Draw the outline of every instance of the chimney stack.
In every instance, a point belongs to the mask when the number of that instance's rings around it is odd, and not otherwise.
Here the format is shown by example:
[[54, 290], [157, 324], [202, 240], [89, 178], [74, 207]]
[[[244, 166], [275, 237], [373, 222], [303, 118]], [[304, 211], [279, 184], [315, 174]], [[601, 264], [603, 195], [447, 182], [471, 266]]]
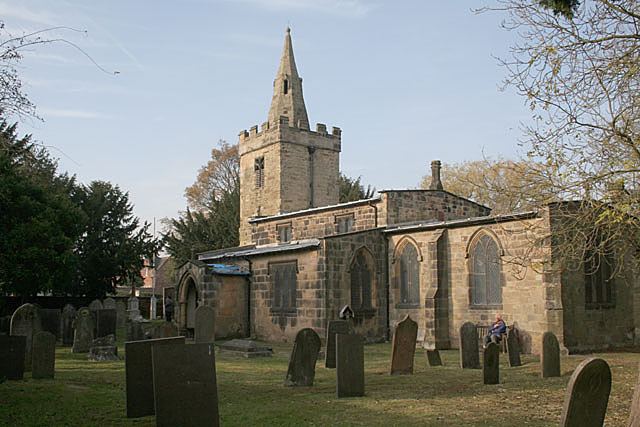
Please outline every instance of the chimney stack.
[[429, 189], [432, 190], [443, 190], [443, 187], [440, 176], [441, 166], [441, 162], [438, 160], [433, 160], [431, 163], [432, 180]]

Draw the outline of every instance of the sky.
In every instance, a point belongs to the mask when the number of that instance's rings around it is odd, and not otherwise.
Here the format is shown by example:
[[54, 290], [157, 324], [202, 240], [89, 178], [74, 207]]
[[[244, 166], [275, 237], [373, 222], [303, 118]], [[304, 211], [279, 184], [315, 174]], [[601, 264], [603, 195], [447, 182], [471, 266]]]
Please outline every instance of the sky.
[[506, 57], [517, 36], [499, 27], [505, 16], [498, 12], [478, 14], [471, 9], [493, 4], [489, 1], [359, 0], [114, 0], [99, 2], [92, 0], [0, 0], [0, 18], [12, 35], [61, 26], [70, 28], [47, 31], [44, 36], [67, 41], [37, 46], [26, 51], [18, 69], [28, 95], [42, 120], [20, 119], [20, 133], [29, 133], [59, 159], [59, 169], [76, 175], [79, 181], [108, 180], [128, 192], [136, 215], [149, 222], [176, 216], [187, 207], [183, 190], [193, 182], [219, 140], [237, 142], [239, 132], [266, 121], [286, 28], [290, 25], [298, 71], [302, 77], [305, 100], [312, 129], [317, 122], [342, 128], [341, 171], [379, 189], [417, 188], [423, 175], [430, 173], [430, 160], [453, 163], [490, 157], [516, 158], [520, 152], [521, 124], [531, 118], [524, 99], [511, 88], [501, 88], [506, 73], [496, 58]]

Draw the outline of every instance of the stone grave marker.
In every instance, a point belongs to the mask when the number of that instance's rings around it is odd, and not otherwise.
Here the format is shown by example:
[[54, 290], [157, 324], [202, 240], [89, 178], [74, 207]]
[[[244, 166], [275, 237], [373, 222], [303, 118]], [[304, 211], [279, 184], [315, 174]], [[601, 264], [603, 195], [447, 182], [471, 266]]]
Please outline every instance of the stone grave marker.
[[314, 381], [315, 373], [315, 366], [321, 346], [321, 340], [317, 333], [311, 328], [306, 328], [299, 331], [296, 335], [292, 351], [289, 362], [285, 383], [286, 386], [312, 386]]
[[363, 339], [360, 335], [352, 334], [336, 334], [336, 390], [338, 398], [345, 397], [355, 397], [364, 396], [364, 346]]
[[218, 400], [216, 378], [214, 343], [197, 343], [188, 345], [155, 346], [152, 350], [153, 368], [153, 395], [155, 399], [156, 425], [160, 427], [191, 426], [219, 426]]
[[611, 371], [606, 361], [598, 358], [589, 358], [580, 363], [572, 375], [567, 387], [560, 424], [563, 427], [599, 427], [603, 426], [611, 388]]
[[335, 339], [336, 334], [352, 334], [352, 328], [349, 320], [333, 320], [328, 322], [326, 339], [325, 362], [325, 367], [330, 368], [336, 368], [336, 337]]
[[178, 336], [179, 332], [177, 326], [171, 322], [164, 321], [154, 326], [149, 332], [150, 338], [156, 339], [161, 338], [166, 338]]
[[129, 320], [141, 320], [142, 318], [139, 308], [139, 301], [137, 297], [130, 297], [128, 300], [127, 312], [127, 316]]
[[74, 336], [72, 352], [77, 353], [87, 353], [89, 350], [94, 338], [94, 319], [89, 308], [84, 307], [77, 311], [76, 317], [73, 322]]
[[629, 419], [627, 425], [629, 427], [640, 427], [640, 372], [637, 379], [632, 400], [630, 414]]
[[55, 370], [55, 354], [56, 338], [54, 334], [46, 331], [42, 331], [35, 334], [33, 340], [32, 369], [32, 377], [35, 379], [53, 379]]
[[145, 339], [144, 328], [143, 330], [142, 322], [136, 321], [131, 321], [126, 324], [126, 337], [127, 341], [139, 341]]
[[476, 326], [470, 322], [466, 322], [460, 327], [459, 342], [459, 347], [461, 368], [466, 369], [476, 369], [480, 368], [478, 341]]
[[499, 384], [499, 359], [500, 349], [497, 343], [491, 342], [485, 347], [483, 355], [483, 378], [484, 384]]
[[240, 339], [234, 339], [223, 343], [219, 346], [221, 353], [242, 356], [247, 358], [260, 357], [270, 357], [274, 354], [272, 348], [256, 342], [252, 340]]
[[195, 342], [200, 343], [215, 342], [215, 309], [212, 307], [203, 305], [196, 308], [195, 315]]
[[77, 313], [75, 309], [72, 305], [68, 304], [63, 308], [61, 320], [62, 328], [62, 342], [63, 346], [71, 346], [73, 343], [73, 322]]
[[88, 358], [95, 361], [110, 361], [119, 360], [117, 353], [117, 346], [115, 342], [115, 336], [112, 334], [106, 336], [97, 338], [92, 341], [89, 351]]
[[412, 320], [408, 314], [404, 319], [398, 323], [393, 336], [392, 347], [392, 354], [390, 375], [413, 374], [414, 359], [418, 327], [417, 323]]
[[24, 355], [25, 356], [24, 371], [31, 371], [32, 361], [32, 350], [33, 336], [42, 330], [40, 317], [38, 308], [35, 305], [27, 303], [19, 307], [13, 314], [10, 327], [10, 335], [14, 336], [19, 335], [26, 337], [26, 343]]
[[127, 418], [136, 418], [154, 414], [154, 390], [152, 356], [152, 348], [156, 346], [173, 346], [177, 345], [181, 346], [185, 344], [185, 337], [181, 336], [171, 338], [126, 342], [125, 347], [126, 403]]
[[116, 308], [116, 319], [117, 327], [120, 328], [125, 326], [127, 318], [127, 310], [126, 305], [123, 301], [117, 300], [115, 310]]
[[435, 350], [426, 350], [427, 361], [428, 361], [429, 366], [443, 366], [439, 351], [437, 349]]
[[95, 311], [97, 323], [96, 330], [97, 331], [96, 338], [101, 338], [110, 335], [116, 335], [116, 313], [115, 309], [99, 309]]
[[103, 309], [116, 309], [116, 302], [114, 298], [108, 297], [109, 298], [105, 298], [102, 303], [103, 307]]
[[560, 352], [559, 343], [555, 335], [551, 332], [544, 332], [542, 339], [542, 349], [540, 358], [541, 368], [541, 374], [543, 378], [552, 377], [558, 377], [561, 375], [560, 362]]
[[9, 380], [19, 380], [23, 379], [25, 369], [26, 336], [12, 336], [2, 333], [4, 334], [0, 334], [0, 383], [2, 378], [5, 378]]
[[520, 346], [516, 329], [508, 329], [507, 333], [506, 342], [509, 364], [510, 367], [516, 367], [522, 365], [521, 361], [520, 352]]
[[56, 337], [56, 341], [61, 335], [60, 331], [61, 317], [61, 311], [58, 309], [41, 309], [40, 311], [42, 330], [52, 333]]

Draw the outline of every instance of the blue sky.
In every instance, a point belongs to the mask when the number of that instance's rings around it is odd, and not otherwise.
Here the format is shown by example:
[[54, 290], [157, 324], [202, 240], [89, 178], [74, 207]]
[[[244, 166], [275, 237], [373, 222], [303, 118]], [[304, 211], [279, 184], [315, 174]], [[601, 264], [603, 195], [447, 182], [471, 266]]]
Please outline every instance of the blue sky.
[[108, 72], [103, 72], [77, 50], [65, 44], [41, 46], [27, 52], [19, 70], [25, 82], [25, 89], [44, 121], [23, 120], [20, 132], [31, 133], [60, 159], [60, 169], [77, 175], [80, 181], [109, 180], [129, 192], [136, 214], [146, 220], [174, 216], [185, 207], [184, 188], [194, 182], [198, 169], [208, 161], [211, 147], [220, 139], [236, 142], [238, 132], [266, 120], [286, 26], [290, 24], [298, 69], [304, 80], [304, 93], [310, 121], [343, 128], [341, 170], [380, 189], [417, 187], [431, 160], [454, 162], [499, 156], [514, 158], [519, 151], [520, 123], [531, 117], [522, 99], [511, 90], [499, 90], [505, 73], [494, 57], [505, 57], [516, 35], [500, 29], [501, 13], [474, 14], [471, 9], [483, 5], [479, 1], [287, 0], [115, 0], [100, 2], [93, 0], [0, 0], [0, 16], [13, 34], [61, 25], [88, 31], [84, 34], [60, 29], [49, 34], [75, 43]]

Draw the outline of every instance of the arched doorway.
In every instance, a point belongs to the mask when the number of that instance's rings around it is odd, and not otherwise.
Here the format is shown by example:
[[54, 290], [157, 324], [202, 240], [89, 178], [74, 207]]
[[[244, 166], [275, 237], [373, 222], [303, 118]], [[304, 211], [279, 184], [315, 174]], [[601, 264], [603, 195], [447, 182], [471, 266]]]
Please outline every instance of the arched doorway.
[[197, 289], [194, 280], [190, 277], [185, 284], [186, 288], [186, 327], [189, 331], [193, 331], [195, 328], [196, 309], [198, 304]]

